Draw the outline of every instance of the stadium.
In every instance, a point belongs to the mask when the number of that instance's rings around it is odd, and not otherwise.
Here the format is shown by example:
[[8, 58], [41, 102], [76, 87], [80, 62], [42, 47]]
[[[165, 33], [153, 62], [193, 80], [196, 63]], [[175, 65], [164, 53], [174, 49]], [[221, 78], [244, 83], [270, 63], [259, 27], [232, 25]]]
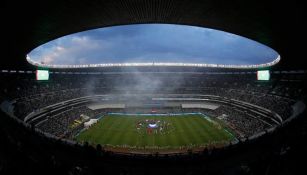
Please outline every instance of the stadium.
[[[10, 16], [5, 19], [3, 59], [1, 60], [0, 123], [0, 174], [24, 173], [39, 174], [213, 174], [297, 174], [305, 169], [301, 160], [307, 153], [306, 146], [306, 82], [307, 68], [304, 64], [304, 46], [298, 43], [303, 40], [304, 27], [299, 27], [303, 22], [303, 6], [296, 1], [289, 4], [253, 1], [249, 2], [188, 1], [123, 0], [125, 1], [93, 1], [89, 2], [65, 1], [58, 3], [49, 1], [37, 5], [41, 8], [36, 9], [33, 2], [24, 2], [18, 5], [13, 2], [7, 2], [1, 16]], [[212, 64], [189, 62], [112, 63], [67, 65], [50, 64], [33, 60], [28, 54], [39, 46], [66, 35], [93, 29], [132, 24], [154, 24], [152, 23], [184, 25], [210, 28], [233, 33], [250, 38], [274, 49], [279, 53], [272, 61], [261, 64]], [[25, 14], [17, 17], [11, 13]]]

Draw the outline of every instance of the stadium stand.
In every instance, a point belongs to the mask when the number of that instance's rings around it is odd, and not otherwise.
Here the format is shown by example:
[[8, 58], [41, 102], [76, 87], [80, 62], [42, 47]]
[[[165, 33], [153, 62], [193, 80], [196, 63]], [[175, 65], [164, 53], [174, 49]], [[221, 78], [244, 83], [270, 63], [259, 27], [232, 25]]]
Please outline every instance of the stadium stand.
[[[235, 74], [198, 74], [176, 75], [170, 76], [166, 74], [161, 74], [157, 75], [153, 73], [145, 75], [146, 79], [150, 79], [154, 82], [159, 81], [160, 85], [155, 87], [149, 82], [143, 82], [139, 78], [139, 74], [123, 74], [119, 73], [114, 75], [78, 75], [78, 81], [76, 81], [76, 76], [64, 74], [53, 74], [49, 82], [39, 82], [32, 79], [33, 74], [19, 74], [1, 73], [2, 79], [5, 83], [2, 93], [8, 103], [12, 104], [15, 116], [22, 120], [27, 120], [26, 116], [41, 112], [43, 108], [56, 104], [63, 105], [65, 101], [82, 97], [97, 95], [102, 95], [115, 94], [107, 97], [108, 103], [104, 106], [112, 106], [112, 102], [127, 104], [126, 112], [131, 111], [134, 105], [134, 111], [141, 112], [140, 106], [135, 103], [139, 101], [141, 106], [149, 102], [144, 102], [153, 99], [147, 95], [157, 94], [172, 95], [174, 100], [184, 94], [185, 100], [204, 98], [203, 95], [220, 97], [235, 100], [262, 107], [279, 115], [285, 121], [293, 112], [291, 107], [296, 102], [304, 98], [302, 81], [292, 75], [283, 74], [280, 82], [280, 74], [273, 75], [271, 82], [263, 82], [255, 80], [255, 74], [244, 73], [239, 75]], [[74, 105], [63, 107], [55, 112], [42, 115], [31, 122], [43, 131], [56, 136], [71, 138], [71, 133], [75, 133], [78, 131], [69, 128], [73, 123], [82, 114], [92, 117], [104, 111], [114, 112], [114, 109], [104, 110], [92, 110], [83, 105], [88, 103], [98, 104], [92, 99], [87, 101], [85, 100], [80, 102], [76, 101]], [[266, 119], [259, 120], [259, 116], [264, 115], [254, 111], [248, 113], [246, 107], [240, 108], [229, 104], [223, 103], [217, 110], [211, 110], [191, 109], [190, 112], [199, 111], [214, 117], [221, 117], [231, 128], [235, 129], [240, 137], [248, 137], [274, 126]], [[190, 111], [176, 106], [166, 110], [165, 113], [169, 112]], [[120, 97], [120, 94], [128, 94], [126, 92], [137, 95], [126, 97]], [[9, 80], [12, 76], [17, 77], [18, 81], [15, 81], [10, 84]], [[294, 77], [298, 81], [290, 81]], [[150, 112], [149, 109], [142, 109], [148, 112]], [[143, 98], [142, 94], [148, 94]], [[275, 92], [285, 92], [283, 94]], [[164, 112], [161, 108], [159, 111]], [[10, 87], [16, 87], [16, 89]]]
[[[300, 124], [304, 125], [300, 118], [282, 128], [292, 128], [292, 132], [271, 132], [267, 131], [270, 135], [261, 137], [257, 144], [246, 142], [253, 134], [266, 129], [268, 125], [256, 119], [243, 111], [238, 110], [235, 106], [230, 106], [226, 104], [220, 104], [216, 110], [204, 109], [197, 109], [201, 112], [219, 118], [227, 123], [229, 127], [236, 130], [238, 138], [242, 135], [246, 136], [239, 140], [240, 145], [234, 144], [224, 149], [206, 149], [197, 154], [175, 155], [150, 155], [146, 157], [135, 155], [115, 154], [106, 150], [98, 144], [96, 148], [86, 143], [82, 145], [76, 144], [67, 140], [77, 133], [80, 127], [71, 128], [74, 121], [81, 120], [82, 113], [94, 119], [96, 115], [107, 113], [107, 109], [91, 110], [84, 104], [62, 109], [49, 116], [35, 127], [28, 125], [31, 129], [25, 129], [22, 122], [27, 114], [39, 111], [43, 107], [57, 103], [62, 104], [63, 101], [88, 95], [90, 91], [86, 88], [89, 77], [96, 78], [86, 74], [76, 83], [73, 75], [54, 75], [49, 82], [43, 82], [29, 81], [33, 75], [1, 73], [1, 79], [3, 86], [1, 93], [2, 100], [7, 102], [6, 106], [13, 105], [14, 113], [21, 121], [17, 122], [12, 118], [1, 118], [1, 129], [11, 133], [3, 135], [1, 142], [7, 142], [18, 147], [9, 149], [17, 150], [17, 154], [26, 154], [30, 156], [34, 156], [36, 160], [30, 160], [35, 164], [34, 172], [43, 172], [42, 167], [47, 168], [38, 162], [48, 162], [49, 169], [55, 172], [63, 172], [92, 174], [88, 171], [97, 172], [103, 160], [119, 162], [126, 162], [133, 159], [143, 161], [142, 165], [157, 164], [156, 161], [168, 163], [174, 161], [180, 164], [187, 164], [186, 160], [191, 161], [184, 173], [204, 173], [209, 171], [213, 174], [220, 173], [214, 166], [225, 167], [229, 162], [223, 162], [225, 155], [237, 157], [244, 149], [248, 153], [241, 158], [244, 162], [234, 161], [231, 171], [239, 170], [243, 172], [256, 171], [256, 167], [250, 166], [255, 162], [268, 163], [273, 160], [263, 160], [267, 155], [273, 153], [273, 157], [280, 156], [290, 148], [296, 146], [297, 139], [307, 132], [298, 129], [296, 121]], [[282, 78], [289, 83], [279, 82], [256, 82], [253, 75], [241, 76], [243, 80], [237, 77], [226, 76], [208, 75], [201, 77], [202, 81], [188, 81], [193, 78], [185, 77], [181, 87], [172, 91], [170, 98], [178, 98], [176, 94], [181, 93], [184, 98], [201, 98], [197, 94], [219, 96], [229, 99], [234, 99], [258, 105], [278, 113], [283, 119], [287, 119], [293, 112], [291, 106], [298, 101], [305, 101], [304, 82], [295, 76], [286, 74]], [[110, 94], [112, 87], [111, 82], [105, 81], [101, 85], [98, 80], [90, 92], [100, 94]], [[142, 172], [142, 170], [120, 163], [121, 169], [115, 170], [112, 165], [104, 169], [106, 173]], [[185, 109], [178, 107], [172, 107], [163, 112], [195, 112], [195, 109]], [[194, 169], [200, 160], [211, 166], [207, 171]], [[124, 101], [132, 101], [140, 98], [142, 91], [134, 91], [132, 82], [130, 91], [139, 94], [128, 99], [120, 99]], [[275, 146], [264, 149], [262, 153], [263, 157], [256, 156], [260, 145], [268, 145], [273, 142]], [[116, 102], [121, 91], [116, 91], [113, 96], [107, 97], [112, 103]], [[170, 93], [171, 83], [165, 88], [158, 89], [159, 93]], [[140, 109], [118, 109], [118, 112], [127, 112], [140, 111]], [[8, 82], [11, 76], [17, 77], [21, 81]], [[172, 168], [179, 167], [170, 165], [172, 170], [168, 168], [167, 172], [178, 172]], [[29, 158], [18, 160], [20, 164]], [[274, 138], [283, 138], [281, 143]], [[299, 81], [288, 81], [294, 77]], [[176, 81], [169, 77], [168, 82]], [[153, 99], [147, 96], [144, 100]], [[8, 163], [5, 159], [2, 166]], [[148, 108], [142, 112], [150, 112]], [[65, 155], [57, 154], [65, 151]], [[71, 156], [76, 160], [71, 162]], [[91, 102], [97, 103], [97, 99]], [[8, 88], [14, 86], [18, 88]], [[275, 93], [276, 91], [285, 93]], [[255, 157], [249, 161], [250, 157]], [[20, 125], [15, 127], [10, 126]]]
[[[0, 69], [0, 174], [81, 174], [85, 175], [100, 174], [119, 174], [123, 175], [140, 174], [171, 174], [182, 175], [203, 174], [216, 175], [279, 174], [283, 175], [301, 174], [306, 171], [307, 146], [305, 141], [307, 137], [306, 102], [306, 83], [305, 44], [305, 26], [306, 6], [301, 1], [273, 1], [245, 0], [227, 1], [209, 0], [203, 1], [193, 0], [185, 1], [163, 0], [133, 0], [111, 1], [107, 0], [75, 1], [59, 1], [45, 0], [41, 2], [29, 1], [3, 1], [0, 12], [2, 23], [2, 49]], [[61, 36], [72, 33], [100, 27], [140, 23], [166, 23], [192, 25], [222, 30], [249, 38], [271, 47], [280, 54], [282, 60], [276, 65], [270, 68], [272, 79], [267, 82], [255, 81], [255, 69], [203, 69], [192, 67], [139, 67], [140, 72], [169, 72], [160, 74], [158, 79], [164, 87], [146, 86], [135, 86], [139, 82], [124, 71], [137, 68], [107, 68], [49, 69], [52, 73], [48, 82], [36, 81], [34, 72], [37, 67], [29, 64], [25, 58], [32, 49]], [[148, 155], [128, 154], [119, 154], [106, 150], [103, 145], [77, 144], [68, 139], [75, 132], [70, 127], [76, 120], [81, 121], [83, 114], [95, 118], [96, 113], [86, 108], [88, 99], [82, 97], [97, 94], [113, 94], [107, 98], [114, 104], [119, 93], [138, 94], [158, 92], [168, 94], [170, 98], [208, 98], [222, 101], [216, 110], [202, 109], [183, 109], [179, 107], [168, 108], [160, 111], [166, 113], [170, 111], [175, 113], [195, 111], [208, 114], [226, 122], [228, 126], [234, 126], [239, 138], [241, 132], [247, 136], [222, 148], [203, 149], [196, 153], [190, 150], [183, 154], [165, 154], [153, 153]], [[130, 107], [115, 112], [150, 112], [150, 108], [137, 109]], [[92, 98], [91, 102], [98, 103], [100, 96]], [[98, 115], [110, 112], [102, 109]], [[264, 133], [252, 134], [265, 129]], [[155, 80], [156, 75], [149, 79]], [[281, 116], [281, 123], [277, 116]], [[160, 98], [159, 93], [154, 93]], [[202, 96], [195, 94], [207, 94]], [[130, 97], [134, 101], [136, 97]], [[235, 105], [229, 105], [231, 101]], [[274, 127], [267, 125], [279, 125]]]

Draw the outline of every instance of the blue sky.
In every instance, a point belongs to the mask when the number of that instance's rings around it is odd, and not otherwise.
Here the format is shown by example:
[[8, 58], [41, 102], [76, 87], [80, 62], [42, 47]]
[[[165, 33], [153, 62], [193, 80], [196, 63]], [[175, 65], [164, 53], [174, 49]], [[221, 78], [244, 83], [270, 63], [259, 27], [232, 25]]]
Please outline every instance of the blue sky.
[[142, 63], [159, 62], [182, 63], [197, 63], [220, 64], [233, 64], [237, 65], [260, 64], [273, 61], [279, 55], [273, 49], [252, 40], [233, 34], [221, 31], [205, 28], [181, 25], [159, 24], [138, 24], [136, 25], [127, 25], [103, 28], [86, 31], [65, 36], [49, 42], [34, 49], [28, 54], [32, 60], [49, 64], [62, 64], [66, 65], [79, 64], [112, 63]]

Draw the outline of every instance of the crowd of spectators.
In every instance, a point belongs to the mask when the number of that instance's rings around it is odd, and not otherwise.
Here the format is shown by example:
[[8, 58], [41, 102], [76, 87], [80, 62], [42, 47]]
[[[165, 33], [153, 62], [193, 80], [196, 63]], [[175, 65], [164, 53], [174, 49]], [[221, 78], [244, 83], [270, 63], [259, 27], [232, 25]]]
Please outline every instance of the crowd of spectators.
[[[285, 119], [290, 116], [292, 112], [291, 105], [304, 96], [302, 82], [295, 76], [280, 76], [268, 82], [263, 82], [255, 81], [255, 74], [234, 74], [228, 75], [212, 74], [208, 75], [196, 74], [172, 74], [171, 76], [166, 74], [131, 74], [93, 75], [72, 75], [54, 74], [49, 81], [41, 82], [34, 79], [31, 74], [1, 74], [3, 84], [1, 92], [1, 99], [11, 101], [15, 107], [14, 110], [16, 116], [22, 119], [30, 113], [44, 107], [67, 100], [88, 95], [101, 94], [119, 94], [142, 93], [161, 94], [165, 93], [182, 94], [197, 94], [214, 95], [242, 101], [260, 106], [275, 112]], [[62, 126], [61, 122], [66, 120], [57, 120], [58, 116], [53, 116], [47, 120], [54, 124], [53, 128]], [[228, 122], [235, 124], [236, 122], [230, 120], [246, 115], [233, 109], [232, 113], [236, 113], [236, 117], [229, 117]], [[251, 134], [245, 128], [253, 128], [248, 124], [242, 124], [243, 128], [238, 129], [245, 133]], [[242, 122], [245, 123], [258, 123], [249, 117], [246, 118], [252, 122]], [[226, 111], [230, 113], [231, 109]], [[65, 131], [59, 131], [61, 134]], [[14, 81], [10, 80], [14, 77]], [[65, 124], [63, 128], [67, 128]]]
[[[58, 137], [63, 138], [68, 138], [72, 137], [74, 133], [76, 133], [81, 129], [83, 128], [83, 123], [80, 121], [84, 122], [86, 121], [82, 118], [82, 114], [90, 118], [94, 118], [98, 116], [98, 114], [102, 113], [104, 111], [98, 110], [92, 110], [88, 108], [85, 106], [81, 106], [79, 107], [73, 107], [70, 109], [53, 116], [48, 116], [45, 121], [44, 121], [36, 126], [39, 129], [44, 132], [49, 133]], [[74, 127], [73, 124], [77, 119], [79, 123], [80, 122], [78, 126]]]
[[[167, 156], [162, 158], [157, 156], [156, 164], [160, 163], [163, 167], [157, 171], [150, 161], [156, 156], [151, 154], [145, 159], [135, 159], [135, 157], [122, 157], [108, 161], [112, 153], [104, 152], [101, 147], [93, 148], [86, 144], [81, 149], [78, 145], [70, 146], [41, 135], [32, 129], [27, 128], [22, 124], [17, 122], [1, 111], [0, 132], [1, 140], [0, 149], [0, 172], [30, 173], [34, 171], [38, 174], [45, 172], [52, 174], [59, 174], [65, 172], [69, 174], [86, 174], [106, 172], [117, 174], [129, 174], [142, 171], [144, 166], [151, 172], [159, 172], [183, 174], [225, 174], [226, 164], [233, 174], [241, 174], [233, 169], [247, 170], [251, 174], [281, 174], [290, 170], [295, 174], [299, 174], [304, 168], [303, 161], [297, 157], [306, 158], [306, 135], [306, 118], [302, 117], [284, 126], [279, 131], [261, 138], [259, 142], [253, 145], [243, 144], [225, 149], [219, 153], [218, 149], [211, 152], [204, 150], [204, 155], [189, 154], [182, 162], [178, 162], [179, 156]], [[176, 93], [199, 93], [217, 95], [249, 102], [273, 110], [285, 118], [290, 114], [289, 107], [297, 101], [306, 99], [304, 79], [294, 75], [279, 75], [278, 79], [267, 82], [256, 82], [254, 74], [245, 74], [243, 75], [193, 75], [185, 76], [183, 83], [179, 83], [179, 79], [166, 78], [168, 88], [155, 88], [153, 92], [172, 91]], [[118, 84], [125, 76], [93, 77], [89, 75], [55, 75], [47, 82], [36, 82], [34, 74], [0, 73], [1, 79], [0, 100], [13, 102], [18, 117], [22, 118], [30, 112], [60, 101], [85, 95], [99, 93], [125, 92], [125, 86], [133, 93], [133, 83], [137, 82], [135, 79]], [[241, 111], [221, 106], [216, 111], [215, 117], [222, 116], [224, 121], [237, 126], [239, 121], [241, 126], [236, 128], [240, 132], [248, 132], [247, 129], [251, 130], [263, 126], [249, 117], [245, 118]], [[72, 120], [79, 115], [89, 111], [72, 112], [79, 110], [74, 108], [69, 115], [57, 116], [62, 119], [57, 121], [56, 116], [49, 119], [63, 127], [67, 127]], [[202, 164], [202, 168], [195, 168], [196, 159]], [[118, 80], [117, 84], [111, 83], [114, 79]], [[164, 81], [160, 81], [159, 85], [164, 86]], [[49, 129], [53, 132], [57, 132], [56, 129]], [[134, 166], [127, 167], [127, 163]], [[224, 150], [227, 154], [221, 154]], [[135, 160], [141, 160], [135, 164]], [[64, 133], [60, 130], [59, 135]], [[136, 90], [141, 91], [142, 87]], [[47, 131], [50, 126], [46, 126]], [[229, 114], [224, 115], [227, 111]], [[171, 86], [179, 86], [174, 88]]]
[[258, 133], [264, 130], [265, 129], [269, 128], [268, 125], [250, 114], [247, 113], [233, 107], [222, 105], [224, 106], [220, 106], [217, 110], [211, 111], [210, 110], [210, 115], [213, 116], [217, 117], [218, 119], [223, 120], [226, 124], [227, 122], [227, 127], [229, 127], [234, 131], [236, 132], [237, 136], [242, 137], [248, 137]]
[[[176, 113], [199, 112], [206, 115], [222, 121], [227, 125], [224, 125], [234, 132], [238, 138], [245, 138], [253, 135], [265, 130], [270, 126], [263, 122], [256, 117], [251, 115], [236, 108], [225, 105], [221, 105], [220, 107], [215, 110], [203, 109], [183, 109], [178, 107], [168, 108], [137, 108], [115, 109], [108, 109], [92, 110], [84, 106], [73, 108], [53, 116], [49, 116], [42, 122], [36, 126], [36, 127], [42, 131], [56, 136], [62, 138], [73, 138], [83, 127], [82, 115], [94, 118], [110, 112], [116, 112], [134, 114], [132, 113], [138, 114], [143, 113], [147, 114], [154, 113], [165, 114]], [[75, 120], [82, 121], [78, 127], [72, 127], [75, 122]]]
[[34, 97], [25, 97], [20, 99], [16, 99], [14, 103], [16, 107], [15, 108], [15, 115], [19, 117], [19, 118], [23, 118], [28, 114], [34, 111], [36, 111], [44, 107], [57, 103], [75, 98], [82, 96], [83, 92], [82, 89], [69, 89], [65, 90], [62, 90], [45, 93], [39, 94]]
[[143, 155], [126, 155], [116, 154], [106, 151], [99, 145], [95, 148], [88, 144], [80, 145], [69, 145], [54, 139], [51, 139], [31, 129], [27, 128], [22, 124], [17, 122], [0, 111], [1, 115], [0, 120], [0, 156], [0, 174], [105, 174], [142, 174], [151, 172], [163, 174], [181, 174], [183, 175], [194, 174], [282, 174], [285, 172], [291, 172], [285, 174], [299, 174], [304, 171], [305, 165], [303, 160], [306, 156], [306, 129], [307, 123], [304, 116], [284, 127], [286, 129], [261, 138], [258, 142], [239, 144], [222, 149], [214, 148], [210, 151], [205, 149], [201, 152], [197, 154], [171, 155], [161, 155], [157, 154]]
[[262, 93], [255, 91], [250, 91], [249, 88], [243, 89], [236, 89], [228, 88], [230, 89], [213, 87], [209, 88], [207, 88], [201, 93], [224, 97], [250, 103], [268, 109], [277, 113], [284, 119], [285, 119], [290, 116], [292, 111], [291, 107], [295, 102], [295, 100], [293, 99], [288, 98], [270, 94], [266, 93]]

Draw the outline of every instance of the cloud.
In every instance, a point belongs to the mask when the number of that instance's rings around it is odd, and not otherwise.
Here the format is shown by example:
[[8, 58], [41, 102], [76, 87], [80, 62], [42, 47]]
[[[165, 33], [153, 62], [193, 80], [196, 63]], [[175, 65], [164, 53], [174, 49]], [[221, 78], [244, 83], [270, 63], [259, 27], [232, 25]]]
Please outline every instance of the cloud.
[[257, 64], [269, 62], [276, 58], [277, 54], [274, 50], [254, 41], [232, 34], [216, 30], [190, 26], [159, 24], [143, 24], [141, 25], [129, 25], [103, 28], [99, 29], [82, 32], [60, 38], [50, 42], [35, 49], [29, 54], [33, 60], [50, 64], [81, 64], [104, 63], [141, 62], [177, 62], [200, 63], [231, 64]]
[[[57, 41], [53, 41], [54, 43], [43, 46], [39, 50], [38, 52], [34, 53], [33, 52], [33, 57], [39, 60], [36, 60], [48, 64], [87, 64], [87, 60], [92, 56], [88, 53], [94, 53], [98, 51], [99, 50], [103, 49], [103, 46], [96, 42], [92, 40], [91, 40], [85, 36], [80, 37], [78, 36], [68, 36], [70, 37]], [[32, 55], [29, 56], [32, 57]]]

